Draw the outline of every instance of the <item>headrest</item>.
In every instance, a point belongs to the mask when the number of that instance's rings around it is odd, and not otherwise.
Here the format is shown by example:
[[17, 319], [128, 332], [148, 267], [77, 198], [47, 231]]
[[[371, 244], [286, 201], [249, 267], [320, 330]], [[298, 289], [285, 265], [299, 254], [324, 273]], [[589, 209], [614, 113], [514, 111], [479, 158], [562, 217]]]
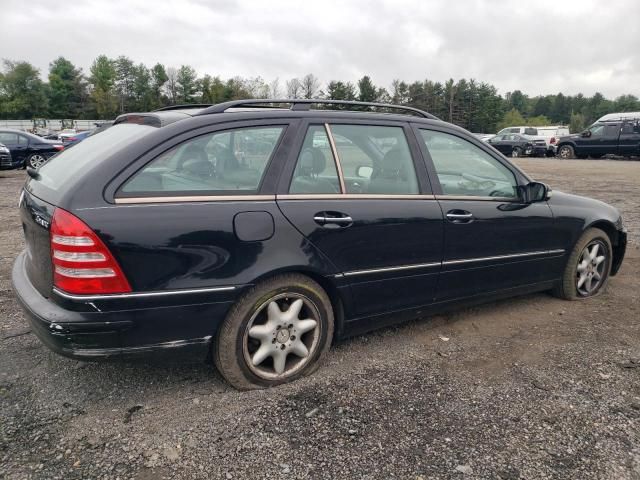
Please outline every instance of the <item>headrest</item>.
[[298, 170], [300, 175], [308, 176], [312, 174], [320, 174], [326, 169], [326, 159], [323, 152], [319, 148], [309, 147], [303, 150], [300, 155]]

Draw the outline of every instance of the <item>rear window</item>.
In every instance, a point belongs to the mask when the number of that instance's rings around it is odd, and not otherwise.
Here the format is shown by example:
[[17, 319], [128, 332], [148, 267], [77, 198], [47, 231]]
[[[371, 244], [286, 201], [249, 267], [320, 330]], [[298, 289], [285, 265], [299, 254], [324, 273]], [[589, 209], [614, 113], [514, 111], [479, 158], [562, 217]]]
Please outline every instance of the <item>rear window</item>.
[[220, 131], [193, 138], [169, 150], [150, 162], [134, 175], [121, 189], [118, 194], [119, 198], [187, 195], [248, 194], [257, 192], [266, 168], [284, 129], [283, 126], [261, 127], [249, 127]]
[[112, 127], [97, 135], [91, 136], [85, 140], [63, 151], [52, 158], [39, 169], [39, 183], [52, 190], [57, 191], [82, 171], [87, 168], [89, 164], [101, 161], [108, 157], [117, 150], [156, 130], [154, 127], [131, 124], [125, 124]]

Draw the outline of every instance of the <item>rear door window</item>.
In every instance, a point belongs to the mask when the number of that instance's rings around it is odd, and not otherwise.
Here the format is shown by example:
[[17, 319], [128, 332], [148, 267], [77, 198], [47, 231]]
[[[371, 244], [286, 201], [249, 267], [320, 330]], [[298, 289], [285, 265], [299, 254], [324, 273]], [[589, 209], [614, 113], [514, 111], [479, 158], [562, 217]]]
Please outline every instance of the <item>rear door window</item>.
[[419, 190], [417, 177], [411, 154], [403, 128], [395, 126], [345, 125], [331, 125], [331, 131], [333, 135], [340, 164], [344, 177], [346, 193], [353, 194], [375, 194], [408, 195], [418, 194]]
[[125, 183], [117, 196], [124, 197], [185, 195], [239, 194], [257, 193], [264, 173], [285, 126], [269, 126], [267, 127], [250, 127], [214, 132], [191, 139], [172, 148], [147, 164]]
[[0, 132], [0, 143], [2, 143], [6, 145], [17, 145], [18, 143], [18, 135], [14, 133], [10, 132]]
[[340, 193], [340, 184], [334, 157], [331, 150], [328, 137], [324, 125], [311, 125], [308, 130], [301, 150], [299, 154], [289, 190], [290, 194], [333, 194]]

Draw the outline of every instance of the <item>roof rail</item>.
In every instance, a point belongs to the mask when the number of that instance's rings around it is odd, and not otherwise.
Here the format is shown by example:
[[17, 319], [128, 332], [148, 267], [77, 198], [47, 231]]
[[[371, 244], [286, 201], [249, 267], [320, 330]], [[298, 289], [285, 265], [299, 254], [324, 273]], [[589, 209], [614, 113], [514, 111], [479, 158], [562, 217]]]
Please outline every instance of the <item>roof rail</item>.
[[210, 107], [214, 104], [181, 104], [179, 105], [172, 105], [160, 108], [153, 110], [154, 111], [163, 111], [178, 110], [194, 108], [205, 108]]
[[264, 108], [271, 104], [274, 108], [278, 104], [290, 104], [289, 109], [295, 111], [310, 111], [312, 105], [341, 105], [359, 107], [371, 107], [389, 109], [402, 110], [413, 113], [425, 118], [439, 120], [436, 116], [422, 110], [408, 106], [371, 102], [323, 99], [246, 99], [244, 100], [236, 100], [222, 103], [211, 106], [197, 113], [196, 116], [209, 114], [222, 113], [231, 108]]

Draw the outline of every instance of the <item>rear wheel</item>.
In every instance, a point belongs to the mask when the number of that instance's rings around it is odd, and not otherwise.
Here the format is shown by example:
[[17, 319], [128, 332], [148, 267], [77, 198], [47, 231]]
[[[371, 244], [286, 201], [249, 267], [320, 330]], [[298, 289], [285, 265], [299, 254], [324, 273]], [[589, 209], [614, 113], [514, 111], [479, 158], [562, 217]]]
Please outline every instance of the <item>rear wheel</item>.
[[314, 281], [302, 275], [286, 273], [257, 285], [238, 300], [221, 326], [213, 346], [213, 358], [220, 373], [233, 387], [244, 390], [268, 387], [292, 381], [316, 370], [329, 347], [333, 336], [334, 320], [331, 303], [325, 291]]
[[564, 145], [559, 148], [558, 152], [558, 156], [561, 158], [566, 159], [570, 159], [575, 158], [575, 153], [573, 147], [569, 145]]
[[522, 155], [522, 149], [519, 147], [514, 147], [511, 154], [511, 157], [515, 158], [523, 156]]
[[608, 280], [611, 266], [612, 250], [610, 239], [604, 231], [596, 228], [591, 228], [585, 232], [573, 248], [566, 265], [562, 280], [553, 291], [556, 296], [569, 300], [575, 300], [595, 296], [602, 290]]
[[35, 153], [28, 157], [27, 162], [28, 166], [34, 169], [36, 169], [46, 162], [46, 158], [43, 154]]

